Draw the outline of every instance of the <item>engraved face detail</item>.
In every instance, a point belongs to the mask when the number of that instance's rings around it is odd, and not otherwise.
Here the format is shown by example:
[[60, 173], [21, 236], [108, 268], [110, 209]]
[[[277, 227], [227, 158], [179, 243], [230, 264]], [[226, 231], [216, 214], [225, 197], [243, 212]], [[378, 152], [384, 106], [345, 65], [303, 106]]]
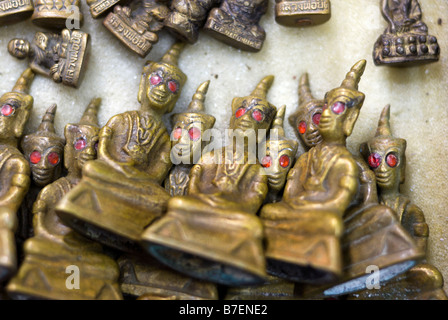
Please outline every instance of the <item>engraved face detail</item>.
[[261, 129], [268, 129], [269, 125], [272, 120], [272, 107], [270, 107], [268, 101], [265, 99], [250, 97], [248, 97], [243, 99], [231, 118], [230, 125], [230, 129], [239, 129], [243, 131], [250, 129], [256, 130]]
[[10, 54], [19, 59], [23, 59], [27, 57], [30, 49], [30, 44], [27, 40], [23, 39], [13, 39], [9, 42], [8, 46], [8, 50]]
[[272, 191], [277, 192], [281, 190], [285, 184], [288, 172], [292, 165], [295, 154], [295, 147], [289, 140], [272, 141], [268, 140], [266, 144], [266, 156], [263, 157], [260, 162], [264, 169], [268, 177], [268, 183], [269, 187]]
[[52, 182], [59, 176], [63, 151], [63, 144], [59, 143], [56, 144], [53, 139], [46, 137], [33, 137], [26, 143], [26, 147], [23, 151], [25, 156], [29, 161], [33, 180], [38, 186], [44, 186]]
[[401, 150], [396, 146], [392, 146], [385, 144], [381, 144], [377, 143], [370, 146], [370, 154], [367, 160], [370, 167], [374, 172], [376, 177], [376, 181], [378, 186], [383, 189], [391, 189], [397, 186], [400, 180], [401, 169], [403, 160], [401, 161], [402, 157], [400, 156]]
[[171, 135], [171, 143], [172, 147], [171, 156], [175, 158], [182, 163], [187, 164], [191, 164], [198, 160], [201, 154], [202, 146], [202, 136], [204, 124], [198, 119], [194, 119], [189, 118], [188, 121], [184, 121], [180, 120], [175, 123]]
[[99, 128], [86, 125], [73, 125], [69, 124], [66, 128], [65, 133], [67, 143], [64, 150], [65, 164], [68, 169], [73, 166], [80, 170], [86, 162], [92, 160], [96, 159], [97, 155], [98, 142], [99, 138], [98, 136]]
[[32, 97], [26, 94], [17, 92], [9, 92], [0, 97], [0, 137], [8, 137], [12, 135], [10, 134], [16, 133], [16, 138], [20, 137], [24, 129], [26, 121], [22, 120], [28, 118], [33, 102]]
[[168, 68], [159, 68], [153, 71], [148, 77], [147, 96], [150, 104], [153, 108], [162, 109], [171, 104], [175, 102], [178, 98], [180, 91], [180, 86], [182, 82], [181, 77], [172, 70]]
[[322, 141], [322, 137], [320, 134], [318, 129], [322, 113], [322, 105], [314, 105], [314, 104], [308, 108], [305, 108], [304, 111], [299, 114], [296, 119], [296, 125], [297, 131], [299, 136], [306, 146], [310, 148], [315, 146]]

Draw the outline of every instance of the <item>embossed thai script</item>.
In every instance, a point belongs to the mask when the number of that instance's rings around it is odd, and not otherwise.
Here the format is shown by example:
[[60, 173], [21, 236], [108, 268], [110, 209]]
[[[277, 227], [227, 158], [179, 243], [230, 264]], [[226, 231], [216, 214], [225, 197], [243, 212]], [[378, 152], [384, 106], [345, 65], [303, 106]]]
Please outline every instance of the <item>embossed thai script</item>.
[[0, 11], [6, 12], [7, 11], [30, 5], [31, 5], [30, 0], [9, 0], [11, 1], [6, 1], [0, 2]]

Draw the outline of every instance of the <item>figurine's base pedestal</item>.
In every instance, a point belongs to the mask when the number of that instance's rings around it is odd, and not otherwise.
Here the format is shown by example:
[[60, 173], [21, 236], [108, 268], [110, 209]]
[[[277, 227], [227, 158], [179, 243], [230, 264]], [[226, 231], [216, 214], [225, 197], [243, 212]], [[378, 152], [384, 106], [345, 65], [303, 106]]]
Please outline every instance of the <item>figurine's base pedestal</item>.
[[151, 257], [142, 257], [127, 255], [119, 258], [118, 261], [120, 268], [120, 286], [124, 295], [135, 298], [143, 296], [153, 298], [150, 300], [218, 300], [218, 294], [217, 287], [215, 284], [194, 279], [177, 272], [161, 264]]
[[0, 1], [0, 25], [8, 24], [28, 19], [34, 12], [34, 8], [33, 4], [31, 0], [6, 0], [4, 1]]
[[215, 7], [211, 12], [209, 17], [207, 21], [203, 28], [203, 30], [215, 38], [227, 44], [237, 48], [245, 51], [256, 52], [260, 51], [263, 45], [264, 39], [258, 38], [254, 36], [247, 31], [242, 28], [238, 27], [238, 24], [222, 24], [212, 17], [213, 18], [209, 18], [213, 15], [214, 10], [219, 10]]
[[148, 40], [145, 36], [138, 33], [126, 22], [118, 15], [111, 12], [107, 16], [103, 22], [103, 25], [121, 41], [127, 47], [134, 52], [137, 53], [140, 57], [145, 58], [148, 54], [152, 47], [152, 43], [157, 42], [158, 38], [156, 34], [148, 31], [144, 33], [151, 36], [152, 42]]
[[40, 27], [46, 28], [57, 29], [70, 28], [70, 25], [76, 28], [81, 27], [83, 23], [83, 16], [80, 10], [76, 12], [75, 12], [68, 9], [60, 11], [35, 11], [31, 17], [31, 21], [36, 25]]
[[408, 33], [402, 35], [388, 34], [384, 34], [380, 36], [374, 46], [373, 57], [375, 65], [388, 65], [400, 67], [429, 63], [439, 61], [440, 49], [437, 40], [434, 36], [430, 36], [418, 34]]
[[265, 279], [265, 261], [262, 243], [262, 225], [257, 217], [245, 213], [227, 212], [211, 207], [209, 212], [200, 211], [194, 208], [194, 200], [190, 201], [192, 207], [187, 207], [181, 198], [173, 198], [168, 205], [168, 213], [161, 219], [155, 222], [142, 235], [142, 244], [146, 250], [163, 263], [174, 269], [196, 278], [205, 280], [225, 285], [236, 286], [253, 285], [262, 283]]
[[90, 6], [90, 10], [91, 16], [95, 19], [96, 19], [102, 16], [115, 6], [117, 4], [124, 2], [123, 0], [100, 0]]
[[[67, 249], [62, 245], [45, 239], [31, 238], [25, 245], [26, 257], [17, 274], [8, 284], [7, 289], [8, 295], [14, 299], [29, 299], [84, 300], [121, 300], [122, 296], [118, 286], [118, 279], [119, 273], [115, 261], [101, 253], [95, 252], [86, 252], [81, 249], [72, 251]], [[66, 269], [70, 266], [76, 267], [72, 269]], [[71, 287], [76, 284], [80, 286]], [[69, 279], [71, 275], [73, 280]]]
[[[340, 239], [340, 235], [342, 228], [342, 219], [329, 213], [323, 213], [323, 215], [315, 213], [315, 221], [306, 217], [295, 219], [270, 220], [264, 219], [263, 221], [267, 243], [266, 253], [268, 273], [288, 280], [302, 283], [319, 284], [328, 283], [336, 280], [340, 276], [342, 269], [342, 263]], [[304, 232], [310, 225], [319, 225], [319, 220], [324, 220], [328, 222], [324, 230], [315, 230], [315, 232]]]
[[305, 0], [303, 1], [281, 1], [280, 3], [276, 3], [275, 8], [275, 21], [279, 24], [292, 27], [297, 27], [322, 24], [331, 18], [331, 5], [329, 0]]
[[88, 34], [78, 30], [72, 30], [71, 33], [70, 42], [68, 43], [67, 52], [65, 63], [61, 72], [62, 84], [73, 87], [78, 87], [82, 80], [83, 76], [83, 72], [87, 67], [90, 48], [89, 36]]

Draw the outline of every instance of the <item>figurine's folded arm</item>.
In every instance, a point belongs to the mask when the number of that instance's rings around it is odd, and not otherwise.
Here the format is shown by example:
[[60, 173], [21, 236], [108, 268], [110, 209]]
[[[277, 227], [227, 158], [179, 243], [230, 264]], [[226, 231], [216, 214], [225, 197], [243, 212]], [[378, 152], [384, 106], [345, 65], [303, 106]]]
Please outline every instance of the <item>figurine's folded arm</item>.
[[394, 33], [396, 30], [395, 24], [391, 16], [390, 15], [390, 11], [388, 3], [389, 0], [382, 0], [382, 4], [381, 11], [383, 16], [388, 22], [390, 27], [390, 31]]
[[252, 180], [249, 188], [245, 188], [245, 192], [242, 194], [243, 200], [240, 204], [245, 212], [256, 213], [262, 205], [265, 198], [268, 192], [267, 176], [264, 173], [264, 169], [260, 168], [252, 167], [249, 171], [249, 176], [248, 178]]
[[362, 203], [363, 205], [372, 204], [378, 204], [378, 196], [377, 191], [375, 174], [368, 166], [364, 160], [360, 157], [354, 157], [357, 164], [359, 172], [360, 172], [359, 176], [360, 184], [360, 192], [362, 195], [363, 202]]
[[48, 77], [49, 75], [50, 77], [50, 69], [45, 68], [41, 66], [41, 65], [34, 62], [31, 62], [30, 65], [30, 67], [34, 72]]
[[192, 168], [189, 175], [190, 179], [188, 187], [188, 193], [191, 194], [195, 194], [199, 193], [199, 189], [198, 187], [202, 172], [202, 168], [201, 165], [197, 164], [192, 167]]
[[413, 237], [417, 244], [419, 248], [426, 252], [427, 242], [429, 235], [429, 228], [425, 220], [424, 212], [417, 206], [410, 203], [406, 208], [401, 220], [403, 225], [410, 233]]
[[31, 180], [30, 177], [30, 171], [29, 164], [23, 159], [17, 157], [13, 157], [6, 162], [5, 172], [14, 172], [10, 177], [9, 181], [2, 181], [5, 186], [9, 186], [8, 190], [4, 193], [0, 199], [0, 207], [6, 207], [15, 212], [17, 211], [21, 204], [29, 188]]
[[162, 137], [160, 142], [155, 147], [151, 152], [153, 159], [151, 159], [149, 167], [147, 173], [152, 177], [161, 185], [168, 174], [172, 166], [172, 163], [170, 158], [171, 146], [171, 142], [168, 134], [164, 134]]
[[301, 194], [303, 190], [303, 186], [300, 180], [300, 176], [302, 168], [304, 168], [306, 164], [305, 162], [308, 156], [307, 152], [299, 157], [294, 166], [288, 173], [284, 191], [283, 196], [283, 201], [289, 202], [293, 200], [297, 195]]

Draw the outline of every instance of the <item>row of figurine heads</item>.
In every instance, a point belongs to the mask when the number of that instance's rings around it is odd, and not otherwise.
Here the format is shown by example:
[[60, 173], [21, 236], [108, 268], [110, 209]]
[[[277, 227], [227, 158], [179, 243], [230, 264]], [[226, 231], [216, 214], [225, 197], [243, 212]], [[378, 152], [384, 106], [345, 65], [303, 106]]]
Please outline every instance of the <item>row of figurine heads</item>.
[[[61, 174], [62, 162], [67, 169], [81, 170], [83, 163], [96, 157], [99, 127], [97, 115], [101, 99], [96, 98], [91, 101], [78, 124], [70, 124], [65, 127], [65, 139], [58, 136], [54, 129], [55, 105], [50, 106], [44, 115], [37, 131], [22, 138], [21, 147], [25, 156], [30, 162], [34, 182], [38, 185], [43, 186], [55, 180]], [[358, 91], [358, 84], [365, 68], [365, 60], [361, 60], [352, 67], [339, 87], [328, 92], [322, 100], [312, 97], [307, 74], [302, 75], [299, 82], [299, 105], [297, 110], [289, 117], [289, 121], [299, 139], [303, 142], [305, 149], [317, 146], [324, 141], [346, 139], [351, 133], [364, 100], [364, 94]], [[261, 80], [248, 96], [234, 98], [232, 102], [232, 116], [230, 122], [230, 129], [238, 129], [242, 132], [249, 130], [276, 129], [274, 136], [269, 136], [263, 145], [265, 149], [265, 156], [258, 160], [266, 170], [271, 191], [279, 191], [284, 185], [287, 173], [293, 164], [298, 145], [296, 141], [286, 138], [283, 126], [285, 114], [285, 106], [278, 109], [267, 101], [266, 95], [274, 80], [274, 76], [267, 76]], [[148, 107], [162, 114], [172, 111], [187, 77], [177, 66], [178, 49], [174, 45], [165, 55], [160, 62], [149, 63], [144, 67], [138, 95], [142, 108]], [[191, 157], [195, 154], [194, 149], [203, 149], [206, 143], [202, 137], [203, 133], [212, 128], [215, 121], [214, 117], [205, 113], [204, 101], [210, 82], [206, 81], [199, 86], [185, 112], [173, 114], [171, 118], [173, 127], [171, 134], [172, 146], [171, 157]], [[403, 182], [405, 161], [404, 156], [406, 141], [392, 137], [389, 124], [390, 110], [388, 106], [383, 110], [375, 138], [359, 147], [370, 167], [377, 173], [378, 184], [394, 181]], [[12, 136], [16, 139], [20, 139], [33, 104], [33, 98], [28, 94], [31, 81], [35, 75], [28, 68], [20, 78], [12, 91], [1, 97], [1, 129], [3, 137]], [[384, 179], [391, 174], [385, 172], [398, 172], [398, 179]], [[189, 149], [185, 154], [177, 151]]]

